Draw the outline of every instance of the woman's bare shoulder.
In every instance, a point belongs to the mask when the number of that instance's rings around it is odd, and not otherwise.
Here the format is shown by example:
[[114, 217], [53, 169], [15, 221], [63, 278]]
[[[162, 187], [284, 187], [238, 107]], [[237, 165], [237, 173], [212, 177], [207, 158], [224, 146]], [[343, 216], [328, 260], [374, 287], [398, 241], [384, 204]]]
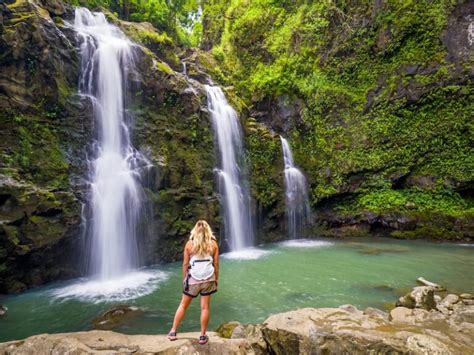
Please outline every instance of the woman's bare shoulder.
[[184, 249], [185, 247], [185, 250], [191, 251], [193, 246], [191, 239], [190, 241], [189, 239], [186, 243]]

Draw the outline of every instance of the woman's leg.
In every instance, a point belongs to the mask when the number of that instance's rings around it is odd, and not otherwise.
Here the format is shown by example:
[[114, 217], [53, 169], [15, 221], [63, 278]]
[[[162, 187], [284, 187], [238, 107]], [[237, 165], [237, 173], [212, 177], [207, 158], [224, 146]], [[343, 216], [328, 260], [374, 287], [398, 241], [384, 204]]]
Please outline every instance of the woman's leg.
[[171, 327], [171, 332], [176, 332], [182, 320], [184, 319], [185, 313], [193, 298], [190, 296], [183, 294], [182, 299], [176, 311], [174, 319], [172, 329]]
[[205, 335], [206, 333], [209, 321], [210, 307], [210, 295], [206, 295], [208, 296], [201, 296], [201, 335]]

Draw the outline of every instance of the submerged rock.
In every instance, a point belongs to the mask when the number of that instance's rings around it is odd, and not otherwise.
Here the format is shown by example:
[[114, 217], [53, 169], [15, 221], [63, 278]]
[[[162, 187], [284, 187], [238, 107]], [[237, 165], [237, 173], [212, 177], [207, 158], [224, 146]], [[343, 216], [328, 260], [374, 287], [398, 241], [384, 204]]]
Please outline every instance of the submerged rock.
[[125, 323], [132, 318], [133, 318], [144, 313], [136, 307], [126, 305], [117, 305], [108, 310], [96, 318], [93, 322], [94, 328], [100, 330], [111, 330]]

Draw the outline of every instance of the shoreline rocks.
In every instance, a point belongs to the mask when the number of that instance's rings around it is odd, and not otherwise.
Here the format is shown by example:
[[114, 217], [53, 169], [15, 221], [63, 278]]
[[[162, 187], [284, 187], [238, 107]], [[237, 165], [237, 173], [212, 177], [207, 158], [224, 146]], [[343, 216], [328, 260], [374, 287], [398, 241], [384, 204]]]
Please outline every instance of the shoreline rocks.
[[[99, 352], [185, 354], [191, 353], [208, 354], [288, 354], [292, 353], [311, 354], [338, 354], [342, 353], [359, 354], [373, 353], [382, 354], [463, 354], [474, 353], [474, 305], [464, 302], [474, 300], [474, 296], [464, 293], [460, 295], [448, 294], [439, 301], [435, 301], [433, 286], [416, 286], [406, 297], [413, 297], [412, 308], [397, 306], [388, 313], [372, 307], [360, 310], [352, 305], [343, 305], [337, 308], [305, 308], [283, 313], [272, 315], [261, 324], [242, 324], [236, 321], [223, 324], [214, 332], [209, 332], [210, 342], [202, 347], [196, 342], [200, 333], [179, 333], [179, 339], [174, 342], [167, 341], [166, 335], [128, 335], [107, 331], [96, 330], [84, 332], [36, 335], [23, 340], [0, 343], [0, 354], [49, 353], [53, 349], [58, 353], [89, 354]], [[436, 307], [427, 310], [425, 301], [434, 302]], [[128, 313], [119, 308], [120, 315]], [[118, 312], [115, 308], [105, 314]]]

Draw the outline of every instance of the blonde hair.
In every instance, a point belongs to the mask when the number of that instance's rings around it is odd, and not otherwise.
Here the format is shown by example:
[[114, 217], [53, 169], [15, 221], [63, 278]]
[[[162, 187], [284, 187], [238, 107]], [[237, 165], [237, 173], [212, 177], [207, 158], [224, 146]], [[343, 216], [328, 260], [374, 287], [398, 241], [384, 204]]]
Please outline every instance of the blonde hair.
[[213, 249], [212, 240], [217, 238], [215, 238], [210, 226], [205, 220], [198, 220], [194, 227], [191, 231], [190, 236], [190, 240], [192, 241], [193, 249], [193, 253], [201, 257], [207, 255], [212, 254]]

